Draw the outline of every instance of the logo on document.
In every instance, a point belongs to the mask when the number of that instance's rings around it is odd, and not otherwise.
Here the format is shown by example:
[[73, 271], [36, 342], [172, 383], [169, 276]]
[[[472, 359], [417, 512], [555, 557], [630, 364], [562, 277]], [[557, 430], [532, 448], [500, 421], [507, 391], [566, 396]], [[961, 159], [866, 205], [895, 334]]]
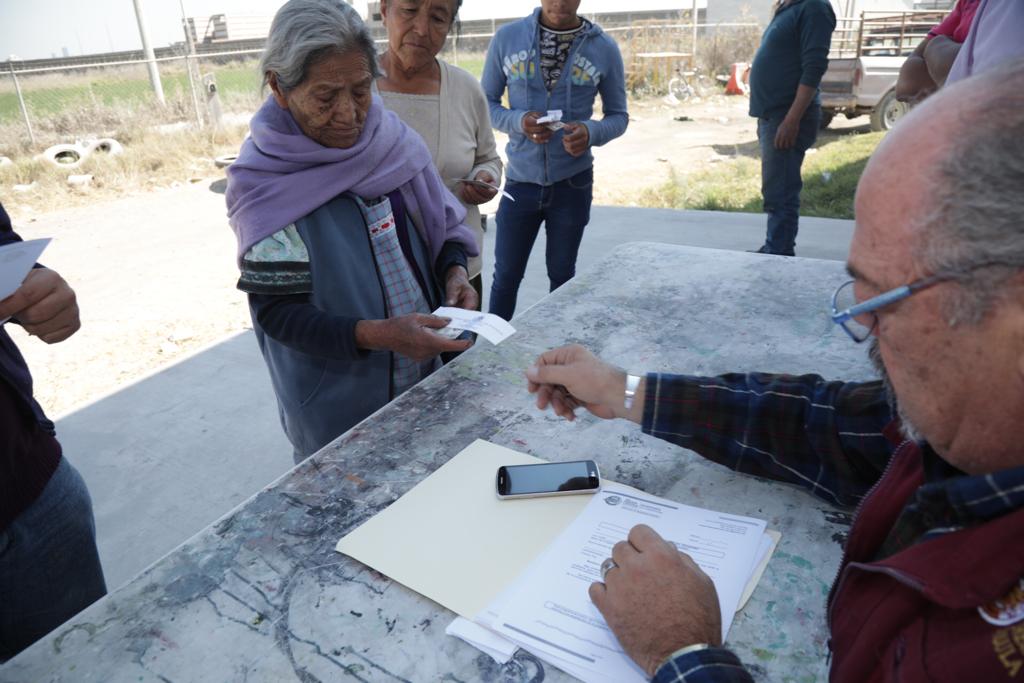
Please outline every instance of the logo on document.
[[608, 505], [612, 506], [619, 505], [622, 501], [621, 497], [616, 495], [610, 495], [605, 497], [604, 502]]

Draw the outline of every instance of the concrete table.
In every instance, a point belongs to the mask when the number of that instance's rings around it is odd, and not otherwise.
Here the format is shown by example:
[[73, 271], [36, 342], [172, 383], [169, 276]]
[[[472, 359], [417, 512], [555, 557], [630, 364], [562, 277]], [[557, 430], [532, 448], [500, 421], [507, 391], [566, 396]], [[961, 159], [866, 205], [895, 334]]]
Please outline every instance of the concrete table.
[[762, 680], [812, 681], [822, 676], [826, 651], [824, 602], [838, 564], [850, 516], [793, 487], [734, 474], [673, 445], [643, 435], [632, 423], [583, 417], [571, 424], [535, 410], [521, 373], [543, 349], [569, 342], [582, 342], [607, 359], [633, 370], [712, 374], [733, 370], [816, 372], [839, 379], [864, 379], [872, 375], [863, 352], [834, 327], [825, 312], [829, 294], [844, 277], [840, 263], [643, 243], [627, 244], [516, 319], [517, 334], [496, 348], [481, 340], [471, 351], [353, 429], [126, 584], [0, 668], [0, 681], [133, 681], [567, 681], [569, 677], [522, 651], [504, 667], [443, 631], [453, 614], [332, 549], [337, 539], [385, 507], [478, 437], [549, 460], [594, 458], [608, 477], [684, 503], [763, 518], [784, 536], [756, 592], [732, 625], [728, 643]]

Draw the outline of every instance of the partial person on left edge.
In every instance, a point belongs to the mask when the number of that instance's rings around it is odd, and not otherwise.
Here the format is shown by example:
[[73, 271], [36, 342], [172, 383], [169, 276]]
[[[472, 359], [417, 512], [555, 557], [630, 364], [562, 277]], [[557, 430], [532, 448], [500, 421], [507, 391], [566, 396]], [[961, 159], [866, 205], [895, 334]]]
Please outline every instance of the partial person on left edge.
[[[0, 662], [9, 659], [104, 595], [106, 588], [97, 550], [91, 500], [81, 476], [63, 455], [53, 425], [33, 396], [31, 373], [4, 326], [15, 323], [47, 344], [63, 342], [81, 327], [75, 292], [58, 273], [37, 264], [14, 293], [0, 302], [0, 320], [11, 319], [0, 325]], [[22, 240], [13, 230], [6, 211], [0, 205], [0, 246]]]

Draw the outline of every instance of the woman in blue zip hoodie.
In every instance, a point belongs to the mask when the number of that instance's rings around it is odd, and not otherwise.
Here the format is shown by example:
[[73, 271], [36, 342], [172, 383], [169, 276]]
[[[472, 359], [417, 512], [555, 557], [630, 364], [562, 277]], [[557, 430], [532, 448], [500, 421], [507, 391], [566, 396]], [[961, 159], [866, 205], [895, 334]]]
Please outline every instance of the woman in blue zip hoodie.
[[[488, 102], [493, 126], [509, 135], [506, 191], [516, 199], [502, 198], [498, 208], [494, 274], [488, 311], [510, 320], [515, 310], [518, 289], [542, 221], [547, 235], [546, 264], [552, 292], [574, 276], [578, 248], [589, 219], [593, 180], [593, 158], [589, 147], [604, 144], [625, 132], [628, 122], [623, 62], [617, 45], [601, 28], [576, 14], [582, 0], [543, 0], [531, 16], [499, 28], [490, 45], [481, 81]], [[556, 130], [536, 120], [554, 110], [561, 110], [564, 127]], [[596, 95], [601, 94], [603, 118], [591, 119]], [[501, 101], [507, 89], [509, 108]]]

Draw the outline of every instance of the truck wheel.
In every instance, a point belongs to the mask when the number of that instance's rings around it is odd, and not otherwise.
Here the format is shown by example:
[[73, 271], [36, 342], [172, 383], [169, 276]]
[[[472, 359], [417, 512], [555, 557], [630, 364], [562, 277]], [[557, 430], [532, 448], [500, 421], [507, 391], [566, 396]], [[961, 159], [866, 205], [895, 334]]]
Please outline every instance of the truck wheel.
[[825, 130], [830, 124], [834, 118], [836, 112], [823, 110], [821, 113], [820, 126], [820, 130]]
[[909, 111], [908, 105], [896, 99], [894, 88], [886, 93], [876, 107], [872, 110], [870, 125], [872, 131], [889, 131], [895, 126], [897, 121]]

